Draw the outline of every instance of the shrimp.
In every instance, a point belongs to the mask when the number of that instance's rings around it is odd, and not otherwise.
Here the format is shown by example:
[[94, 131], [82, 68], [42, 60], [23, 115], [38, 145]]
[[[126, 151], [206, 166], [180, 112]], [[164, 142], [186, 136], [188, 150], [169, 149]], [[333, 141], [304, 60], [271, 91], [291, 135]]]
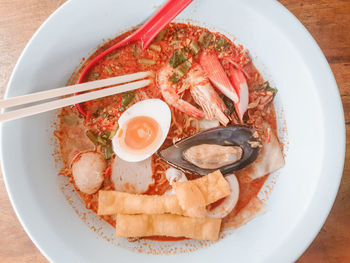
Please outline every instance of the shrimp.
[[216, 119], [225, 126], [228, 124], [229, 120], [224, 112], [226, 108], [225, 104], [218, 95], [210, 83], [209, 79], [205, 75], [203, 70], [199, 64], [194, 64], [188, 73], [185, 82], [190, 86], [190, 90], [192, 97], [198, 105], [202, 108], [205, 113], [207, 119]]
[[168, 104], [181, 111], [195, 118], [199, 119], [204, 117], [204, 115], [202, 111], [201, 111], [193, 105], [182, 99], [179, 96], [176, 92], [174, 85], [169, 81], [169, 78], [173, 72], [173, 70], [170, 65], [167, 65], [158, 72], [157, 77], [157, 83], [162, 95], [164, 99]]

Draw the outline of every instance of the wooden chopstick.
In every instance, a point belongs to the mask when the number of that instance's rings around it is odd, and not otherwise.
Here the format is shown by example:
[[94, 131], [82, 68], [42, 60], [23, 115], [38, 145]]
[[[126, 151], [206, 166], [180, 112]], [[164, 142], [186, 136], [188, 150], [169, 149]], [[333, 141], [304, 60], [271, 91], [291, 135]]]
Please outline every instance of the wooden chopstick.
[[120, 76], [99, 80], [73, 85], [35, 93], [30, 94], [16, 97], [2, 100], [0, 100], [0, 108], [5, 108], [22, 105], [26, 104], [40, 101], [70, 94], [82, 92], [98, 88], [120, 84], [129, 82], [145, 78], [153, 74], [149, 71], [147, 72], [141, 72]]
[[[7, 112], [0, 114], [0, 122], [4, 122], [21, 118], [60, 108], [71, 105], [108, 96], [133, 90], [148, 86], [152, 81], [148, 79], [138, 81], [99, 90], [65, 98], [57, 99], [52, 101]], [[19, 97], [20, 98], [25, 98], [25, 100], [19, 100], [18, 97], [12, 98], [11, 97], [12, 103], [4, 102], [8, 100], [2, 100], [4, 105], [12, 105], [7, 107], [22, 105], [31, 102], [42, 101], [40, 100], [61, 96], [56, 94], [62, 94], [66, 95], [77, 92], [76, 86], [80, 86], [79, 92], [86, 91], [91, 89], [95, 89], [106, 86], [115, 85], [116, 81], [118, 83], [129, 82], [129, 81], [146, 77], [151, 75], [151, 72], [141, 72], [133, 74], [107, 79], [89, 82], [56, 89], [46, 92], [40, 92]], [[24, 103], [20, 103], [20, 101], [25, 101]], [[110, 81], [114, 78], [114, 82]]]

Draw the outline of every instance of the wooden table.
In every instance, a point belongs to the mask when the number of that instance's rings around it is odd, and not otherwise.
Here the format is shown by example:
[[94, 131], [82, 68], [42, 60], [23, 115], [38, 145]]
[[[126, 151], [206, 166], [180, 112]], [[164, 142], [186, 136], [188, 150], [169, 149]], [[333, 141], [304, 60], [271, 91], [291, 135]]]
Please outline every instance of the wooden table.
[[[350, 0], [283, 0], [279, 1], [288, 8], [306, 27], [316, 40], [325, 54], [337, 81], [342, 98], [348, 135], [350, 130]], [[47, 17], [65, 1], [61, 0], [0, 0], [0, 96], [3, 96], [10, 74], [23, 48], [32, 35]], [[348, 149], [346, 159], [342, 181], [336, 201], [330, 214], [325, 224], [315, 240], [297, 262], [350, 262], [350, 210], [350, 157]], [[0, 262], [47, 262], [28, 237], [19, 223], [9, 201], [2, 177], [0, 177]], [[349, 140], [347, 140], [347, 147], [349, 150]]]

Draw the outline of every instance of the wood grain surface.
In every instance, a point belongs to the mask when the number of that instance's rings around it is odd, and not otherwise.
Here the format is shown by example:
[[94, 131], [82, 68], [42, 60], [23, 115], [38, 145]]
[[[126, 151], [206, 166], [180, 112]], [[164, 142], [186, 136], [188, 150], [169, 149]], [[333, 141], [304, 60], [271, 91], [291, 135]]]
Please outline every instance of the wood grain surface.
[[[347, 132], [347, 149], [349, 149], [350, 121], [350, 0], [281, 0], [280, 2], [290, 10], [306, 27], [316, 40], [326, 56], [335, 76], [343, 102]], [[65, 0], [0, 0], [0, 96], [3, 96], [10, 74], [21, 52], [32, 35], [48, 16], [62, 4]], [[347, 150], [343, 177], [337, 198], [330, 214], [322, 229], [314, 241], [298, 261], [299, 263], [310, 262], [350, 262], [350, 157], [349, 150]], [[9, 200], [2, 177], [0, 177], [0, 262], [48, 262], [25, 233], [14, 212]]]

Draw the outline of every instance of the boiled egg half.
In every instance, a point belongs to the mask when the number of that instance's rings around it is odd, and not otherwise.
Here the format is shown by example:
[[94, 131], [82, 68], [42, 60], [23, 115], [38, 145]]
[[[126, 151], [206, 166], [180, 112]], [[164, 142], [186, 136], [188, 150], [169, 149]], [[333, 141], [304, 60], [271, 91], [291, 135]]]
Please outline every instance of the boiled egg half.
[[138, 102], [126, 110], [120, 117], [118, 121], [119, 127], [117, 133], [112, 140], [113, 148], [114, 151], [118, 157], [127, 162], [138, 162], [146, 159], [156, 152], [163, 143], [167, 136], [170, 127], [171, 119], [171, 112], [169, 106], [163, 101], [159, 99], [149, 99]]

